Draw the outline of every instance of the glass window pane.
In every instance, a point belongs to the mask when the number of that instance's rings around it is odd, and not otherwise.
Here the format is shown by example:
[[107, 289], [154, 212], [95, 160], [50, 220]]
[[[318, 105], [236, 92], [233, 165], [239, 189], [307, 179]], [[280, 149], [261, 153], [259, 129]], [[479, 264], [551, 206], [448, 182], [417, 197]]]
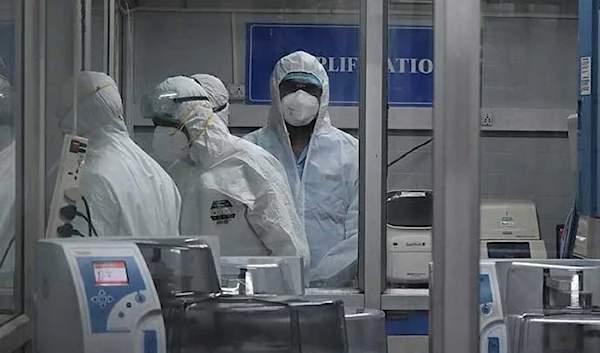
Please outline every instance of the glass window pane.
[[431, 122], [433, 99], [433, 77], [434, 73], [433, 60], [433, 4], [424, 2], [415, 3], [390, 1], [389, 6], [388, 67], [388, 142], [387, 147], [388, 157], [387, 166], [387, 226], [386, 230], [387, 270], [388, 285], [392, 288], [428, 288], [429, 264], [431, 260], [431, 230], [433, 219], [432, 131]]
[[[170, 232], [132, 226], [126, 234], [116, 234], [123, 230], [95, 225], [101, 235], [220, 235], [222, 256], [300, 256], [306, 258], [306, 283], [320, 288], [357, 287], [358, 225], [358, 190], [359, 18], [358, 1], [338, 1], [334, 3], [272, 1], [249, 5], [243, 1], [188, 2], [185, 8], [174, 8], [170, 1], [141, 1], [136, 3], [122, 1], [123, 24], [119, 33], [123, 46], [119, 89], [123, 99], [123, 112], [110, 117], [124, 116], [130, 138], [142, 149], [126, 148], [145, 160], [152, 157], [151, 168], [162, 167], [157, 174], [161, 185], [144, 188], [143, 201], [122, 210], [120, 203], [105, 197], [98, 206], [90, 204], [93, 223], [103, 222], [99, 217], [107, 203], [113, 219], [139, 211], [132, 219], [143, 225], [147, 220], [176, 224]], [[73, 72], [72, 37], [68, 28], [50, 28], [47, 36], [70, 50], [47, 48], [48, 87], [62, 87]], [[65, 127], [57, 128], [57, 120], [47, 119], [47, 203], [49, 211], [58, 167], [59, 153]], [[101, 2], [92, 1], [92, 69], [101, 71], [97, 57], [104, 46], [99, 10]], [[47, 94], [47, 115], [63, 118], [65, 97], [55, 88]], [[84, 132], [83, 96], [78, 96], [78, 133], [91, 141], [98, 140], [98, 126]], [[152, 204], [147, 200], [160, 197], [175, 185], [181, 197], [175, 204]], [[118, 174], [122, 183], [133, 186], [148, 177], [137, 176], [132, 182], [128, 173]], [[68, 18], [73, 10], [49, 5], [50, 19], [64, 12]], [[83, 195], [96, 185], [91, 177], [84, 177]], [[92, 170], [91, 164], [97, 153], [89, 153], [84, 170]], [[86, 236], [86, 224], [77, 229]], [[109, 172], [97, 170], [94, 175]]]
[[[567, 118], [578, 111], [578, 2], [569, 0], [541, 2], [532, 0], [519, 1], [482, 1], [481, 36], [482, 51], [481, 74], [481, 227], [480, 254], [482, 259], [553, 259], [557, 257], [564, 225], [575, 202], [577, 182], [577, 167], [572, 157], [577, 155], [576, 148], [571, 150]], [[494, 277], [494, 266], [482, 262], [480, 284], [481, 325], [487, 328], [480, 338], [482, 347], [495, 347], [501, 351], [511, 342], [520, 342], [515, 351], [595, 351], [597, 347], [588, 345], [588, 337], [571, 336], [569, 324], [561, 322], [561, 310], [565, 308], [558, 298], [567, 293], [555, 285], [574, 273], [565, 270], [533, 269], [513, 263], [505, 280]], [[491, 324], [498, 316], [494, 311], [499, 299], [505, 316], [524, 317], [521, 323]], [[543, 306], [544, 312], [533, 320], [543, 322], [551, 312], [554, 331], [527, 321]], [[586, 317], [578, 313], [573, 316], [578, 328], [586, 326]], [[518, 326], [534, 335], [523, 335]], [[492, 291], [504, 291], [500, 299]], [[572, 292], [572, 299], [583, 294]], [[485, 299], [485, 289], [491, 294]], [[561, 260], [552, 264], [560, 266]], [[573, 131], [577, 131], [576, 122]]]
[[482, 204], [481, 209], [482, 234], [481, 258], [506, 257], [556, 258], [559, 235], [574, 201], [577, 174], [572, 165], [567, 128], [567, 116], [577, 113], [578, 87], [578, 10], [577, 1], [560, 0], [549, 2], [525, 1], [518, 4], [510, 1], [485, 1], [482, 5], [482, 95], [481, 170]]
[[15, 25], [14, 21], [17, 3], [13, 1], [0, 1], [0, 325], [15, 315], [18, 309], [15, 305], [15, 280], [15, 270], [21, 267], [15, 260], [15, 250], [18, 237], [15, 210], [17, 165], [16, 161], [15, 122], [17, 118], [14, 114], [15, 110], [16, 93], [13, 89], [17, 75], [15, 71]]
[[[305, 276], [309, 285], [321, 288], [357, 286], [358, 214], [358, 143], [359, 57], [358, 0], [331, 3], [274, 1], [260, 3], [230, 2], [231, 8], [219, 1], [190, 3], [186, 10], [165, 11], [158, 6], [140, 8], [131, 15], [133, 40], [128, 52], [133, 54], [129, 68], [133, 73], [131, 96], [126, 101], [127, 113], [137, 143], [160, 162], [174, 179], [182, 196], [181, 234], [218, 234], [221, 240], [221, 255], [254, 256], [311, 255]], [[172, 114], [176, 121], [165, 122], [165, 116], [145, 114], [144, 99], [173, 90], [180, 95], [186, 85], [195, 96], [209, 95], [209, 103], [216, 112], [213, 118], [200, 115], [197, 122], [181, 125], [182, 113]], [[182, 126], [192, 130], [193, 149], [185, 151], [190, 139], [175, 129]], [[209, 74], [215, 77], [197, 76], [198, 87], [193, 80], [182, 78], [165, 81], [169, 76]], [[177, 140], [184, 146], [173, 149]]]
[[[386, 316], [391, 327], [396, 327], [392, 336], [388, 336], [388, 348], [390, 352], [416, 351], [423, 352], [428, 351], [428, 308], [429, 264], [432, 260], [433, 189], [432, 116], [433, 99], [434, 55], [433, 2], [405, 1], [389, 0], [388, 60], [388, 114], [387, 149], [387, 222], [384, 242], [387, 253], [386, 273], [388, 290], [386, 295], [393, 299], [404, 299], [399, 296], [407, 295], [416, 300], [408, 306], [386, 304]], [[404, 300], [392, 300], [393, 303], [404, 303]], [[399, 288], [410, 291], [399, 292]]]
[[90, 64], [92, 70], [97, 71], [108, 72], [107, 63], [108, 65], [108, 59], [106, 56], [108, 48], [107, 38], [105, 36], [105, 32], [107, 25], [107, 19], [108, 13], [105, 13], [105, 4], [109, 1], [97, 0], [91, 0], [91, 28], [90, 47], [91, 45], [90, 54]]

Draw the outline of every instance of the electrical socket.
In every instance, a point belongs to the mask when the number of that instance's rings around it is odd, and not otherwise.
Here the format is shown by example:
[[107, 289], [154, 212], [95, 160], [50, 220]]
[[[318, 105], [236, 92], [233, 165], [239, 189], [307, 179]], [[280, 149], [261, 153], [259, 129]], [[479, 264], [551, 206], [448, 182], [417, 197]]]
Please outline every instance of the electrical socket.
[[493, 126], [493, 119], [492, 114], [488, 112], [483, 112], [485, 113], [481, 113], [481, 126], [485, 126], [488, 127]]
[[230, 100], [235, 101], [243, 101], [245, 98], [245, 85], [243, 84], [229, 84], [228, 87], [229, 94], [230, 96]]
[[60, 210], [64, 207], [70, 205], [76, 205], [82, 195], [81, 182], [83, 171], [83, 167], [87, 151], [88, 144], [88, 140], [82, 137], [70, 135], [65, 135], [61, 154], [61, 158], [56, 180], [48, 222], [48, 226], [46, 232], [46, 238], [58, 237], [58, 228], [71, 222], [62, 218]]

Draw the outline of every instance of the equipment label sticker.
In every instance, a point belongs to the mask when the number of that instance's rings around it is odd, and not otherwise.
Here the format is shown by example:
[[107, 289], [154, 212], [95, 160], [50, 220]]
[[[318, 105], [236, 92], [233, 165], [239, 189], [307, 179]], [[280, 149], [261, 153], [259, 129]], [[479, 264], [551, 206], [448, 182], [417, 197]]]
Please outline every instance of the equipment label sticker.
[[227, 224], [235, 218], [236, 214], [235, 209], [229, 200], [217, 200], [212, 203], [210, 211], [211, 213], [211, 219], [216, 222], [217, 225], [222, 224]]
[[592, 60], [590, 56], [585, 57], [581, 57], [580, 62], [580, 95], [591, 95], [591, 86], [592, 64]]

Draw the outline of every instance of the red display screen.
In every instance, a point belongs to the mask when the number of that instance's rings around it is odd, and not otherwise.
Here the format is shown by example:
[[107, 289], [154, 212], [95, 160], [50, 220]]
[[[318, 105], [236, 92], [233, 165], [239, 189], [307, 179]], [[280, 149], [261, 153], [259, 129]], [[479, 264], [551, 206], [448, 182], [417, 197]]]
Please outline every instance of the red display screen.
[[94, 262], [92, 266], [93, 266], [94, 277], [95, 281], [95, 285], [100, 286], [122, 286], [130, 284], [128, 279], [126, 263], [123, 261], [111, 261], [107, 262]]

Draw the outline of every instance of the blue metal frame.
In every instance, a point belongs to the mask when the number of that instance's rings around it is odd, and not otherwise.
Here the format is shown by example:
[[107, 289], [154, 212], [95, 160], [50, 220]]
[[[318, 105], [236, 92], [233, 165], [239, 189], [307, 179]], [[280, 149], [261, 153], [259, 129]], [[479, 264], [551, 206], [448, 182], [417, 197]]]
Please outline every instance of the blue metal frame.
[[[580, 70], [579, 81], [578, 156], [579, 170], [578, 199], [577, 206], [582, 215], [600, 216], [598, 203], [600, 199], [599, 190], [600, 162], [598, 158], [598, 139], [600, 135], [600, 124], [598, 124], [598, 96], [599, 90], [598, 71], [598, 0], [579, 0], [579, 61]], [[582, 82], [583, 64], [586, 58], [591, 58], [591, 72], [589, 76], [591, 90], [583, 90], [587, 82]]]

